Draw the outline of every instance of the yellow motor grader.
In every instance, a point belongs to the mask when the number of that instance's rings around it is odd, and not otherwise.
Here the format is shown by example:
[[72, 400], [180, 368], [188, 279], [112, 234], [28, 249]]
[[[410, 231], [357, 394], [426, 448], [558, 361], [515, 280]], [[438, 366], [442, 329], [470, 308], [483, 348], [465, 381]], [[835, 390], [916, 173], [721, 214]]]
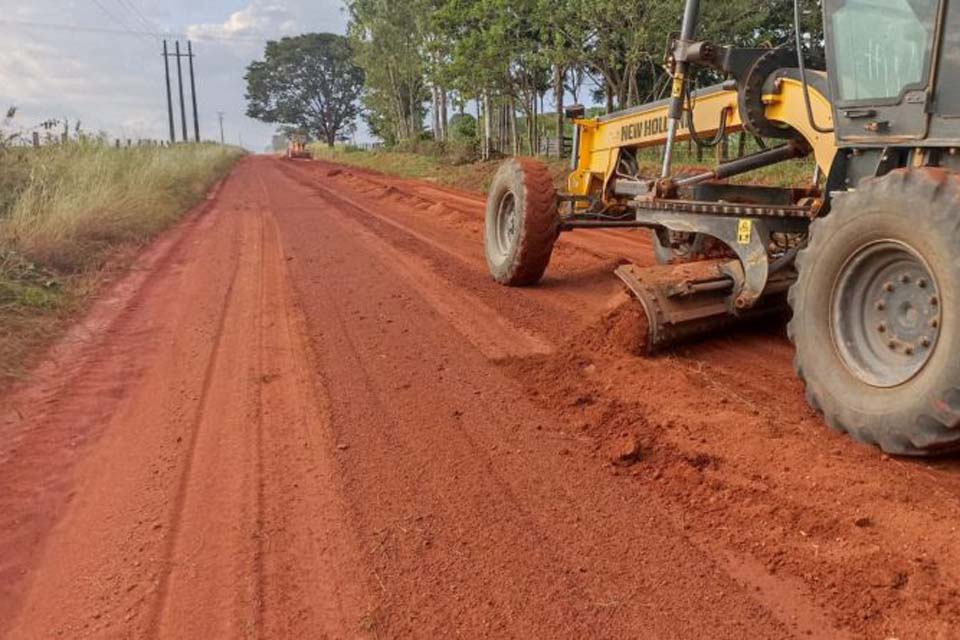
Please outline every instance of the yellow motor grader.
[[312, 154], [307, 147], [307, 141], [306, 136], [299, 134], [295, 134], [290, 136], [286, 153], [286, 158], [292, 160], [301, 159], [312, 160]]
[[[793, 308], [787, 331], [796, 348], [795, 369], [805, 383], [808, 400], [833, 427], [894, 454], [921, 455], [960, 450], [960, 53], [960, 0], [823, 0], [827, 72], [805, 69], [796, 2], [794, 48], [741, 48], [696, 39], [700, 0], [686, 0], [681, 32], [670, 44], [666, 65], [673, 79], [670, 99], [591, 119], [577, 106], [567, 112], [575, 123], [572, 168], [565, 191], [557, 193], [544, 166], [530, 159], [512, 158], [501, 167], [489, 192], [484, 249], [492, 276], [506, 286], [531, 286], [542, 278], [560, 232], [631, 227], [651, 229], [659, 267], [622, 266], [615, 271], [643, 307], [649, 321], [646, 349], [656, 352], [741, 319]], [[697, 173], [674, 171], [676, 143], [689, 139], [708, 147], [734, 131], [779, 143]], [[778, 188], [728, 180], [771, 165], [808, 156], [816, 168], [809, 186]], [[662, 146], [662, 170], [654, 179], [640, 174], [639, 151]], [[700, 67], [723, 81], [694, 91], [690, 78]]]

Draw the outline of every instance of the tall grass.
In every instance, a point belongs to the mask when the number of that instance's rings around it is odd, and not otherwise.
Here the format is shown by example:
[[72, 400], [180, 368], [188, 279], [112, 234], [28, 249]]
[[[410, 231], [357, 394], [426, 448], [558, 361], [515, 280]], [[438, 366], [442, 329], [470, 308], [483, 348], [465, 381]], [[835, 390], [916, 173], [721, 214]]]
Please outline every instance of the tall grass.
[[89, 267], [101, 259], [105, 250], [120, 243], [145, 241], [168, 225], [199, 199], [214, 181], [223, 175], [238, 156], [238, 150], [212, 145], [161, 147], [138, 147], [118, 149], [98, 144], [80, 143], [10, 153], [0, 160], [0, 165], [11, 165], [20, 176], [20, 184], [11, 185], [14, 196], [4, 198], [5, 210], [0, 208], [0, 248], [14, 251], [28, 260], [59, 271], [75, 272]]
[[40, 148], [0, 147], [0, 383], [19, 373], [30, 352], [51, 339], [96, 288], [103, 266], [113, 258], [148, 241], [201, 200], [210, 187], [226, 174], [242, 153], [239, 149], [214, 145], [114, 148], [93, 142], [82, 141]]

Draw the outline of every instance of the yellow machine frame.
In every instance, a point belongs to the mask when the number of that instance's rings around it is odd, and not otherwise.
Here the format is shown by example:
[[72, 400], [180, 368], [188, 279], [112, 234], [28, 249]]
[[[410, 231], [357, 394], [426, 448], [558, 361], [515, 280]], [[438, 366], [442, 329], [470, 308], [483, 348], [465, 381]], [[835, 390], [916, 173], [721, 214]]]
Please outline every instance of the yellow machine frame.
[[[661, 145], [666, 142], [669, 100], [659, 102], [603, 117], [574, 120], [580, 129], [577, 167], [568, 176], [568, 192], [575, 196], [599, 195], [605, 203], [612, 204], [607, 188], [615, 173], [621, 148], [639, 149]], [[833, 133], [820, 133], [815, 130], [806, 112], [802, 81], [783, 77], [776, 80], [773, 93], [764, 94], [765, 118], [795, 130], [809, 143], [818, 166], [824, 175], [828, 175], [837, 150]], [[694, 93], [688, 106], [697, 134], [702, 137], [713, 137], [717, 132], [725, 112], [726, 133], [734, 133], [744, 130], [738, 107], [738, 92], [718, 85]], [[808, 84], [814, 121], [823, 128], [832, 128], [833, 114], [829, 98]], [[691, 138], [690, 129], [683, 125], [678, 131], [677, 140], [682, 141]]]

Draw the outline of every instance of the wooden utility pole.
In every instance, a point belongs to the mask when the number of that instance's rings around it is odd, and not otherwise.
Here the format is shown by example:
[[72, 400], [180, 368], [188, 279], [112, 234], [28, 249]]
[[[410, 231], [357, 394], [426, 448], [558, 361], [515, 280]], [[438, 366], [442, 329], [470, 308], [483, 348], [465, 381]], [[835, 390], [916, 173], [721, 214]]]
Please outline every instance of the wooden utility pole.
[[223, 122], [225, 113], [221, 111], [218, 112], [219, 124], [220, 136], [221, 144], [225, 146], [225, 140], [223, 126]]
[[192, 50], [192, 43], [188, 39], [187, 43], [188, 51], [188, 57], [191, 91], [195, 142], [199, 143], [200, 140], [197, 99], [194, 72], [194, 64], [193, 60], [194, 56]]
[[176, 57], [179, 95], [183, 141], [187, 143], [188, 139], [184, 93], [182, 72], [181, 55], [179, 41], [175, 42], [175, 55]]
[[163, 41], [163, 53], [165, 69], [166, 94], [169, 126], [169, 135], [171, 143], [176, 143], [176, 137], [173, 111], [170, 76], [168, 44], [166, 40]]

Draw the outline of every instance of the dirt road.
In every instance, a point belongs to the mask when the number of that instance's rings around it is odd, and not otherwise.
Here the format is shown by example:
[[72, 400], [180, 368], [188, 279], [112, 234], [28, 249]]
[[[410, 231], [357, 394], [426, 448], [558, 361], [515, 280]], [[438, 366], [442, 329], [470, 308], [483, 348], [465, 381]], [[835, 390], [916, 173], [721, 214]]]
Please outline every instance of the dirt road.
[[960, 638], [960, 463], [892, 460], [829, 431], [807, 407], [791, 369], [792, 349], [777, 325], [726, 336], [655, 359], [637, 357], [627, 348], [637, 324], [611, 271], [621, 259], [651, 262], [646, 236], [631, 231], [565, 236], [541, 288], [506, 290], [489, 281], [482, 255], [482, 197], [327, 164], [245, 159], [211, 200], [147, 251], [127, 278], [111, 286], [84, 322], [52, 352], [32, 380], [0, 399], [0, 635], [12, 638], [296, 638], [493, 637], [588, 638]]

